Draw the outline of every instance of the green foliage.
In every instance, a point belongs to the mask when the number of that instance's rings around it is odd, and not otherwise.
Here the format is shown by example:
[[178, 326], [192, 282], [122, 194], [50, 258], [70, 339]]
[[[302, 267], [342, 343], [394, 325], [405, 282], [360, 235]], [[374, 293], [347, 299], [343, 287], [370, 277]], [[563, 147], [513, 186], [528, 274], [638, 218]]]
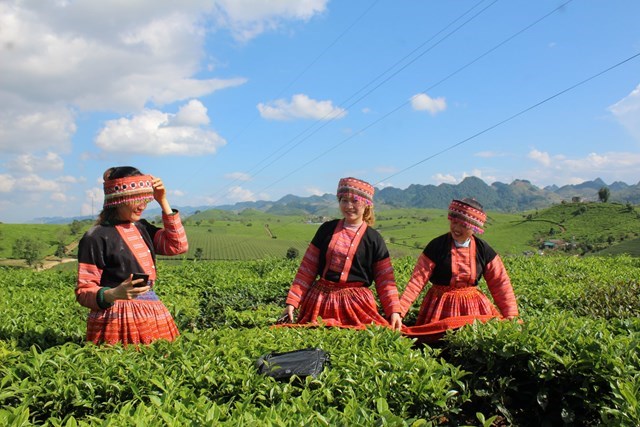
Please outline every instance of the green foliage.
[[605, 203], [609, 200], [610, 196], [610, 191], [608, 187], [604, 186], [605, 187], [601, 187], [598, 191], [598, 197], [601, 202]]
[[637, 318], [623, 322], [608, 322], [601, 320], [578, 318], [566, 312], [552, 315], [532, 316], [522, 324], [514, 322], [492, 322], [481, 326], [477, 324], [447, 336], [448, 361], [474, 373], [468, 386], [477, 398], [468, 405], [484, 409], [493, 408], [515, 425], [527, 425], [531, 419], [545, 420], [551, 425], [569, 424], [582, 425], [595, 425], [605, 413], [623, 415], [615, 411], [602, 411], [602, 407], [627, 407], [639, 395], [620, 392], [621, 386], [626, 392], [634, 387], [633, 376], [640, 372], [640, 359], [637, 354], [640, 323]]
[[[158, 342], [142, 348], [84, 344], [87, 310], [76, 303], [73, 291], [76, 278], [75, 271], [35, 271], [0, 268], [0, 425], [92, 426], [107, 425], [367, 425], [419, 426], [452, 425], [640, 425], [638, 406], [640, 399], [640, 325], [637, 293], [640, 280], [640, 259], [629, 257], [504, 257], [519, 302], [521, 321], [474, 324], [448, 334], [436, 347], [420, 346], [388, 329], [346, 330], [330, 328], [289, 328], [271, 327], [282, 311], [284, 299], [299, 262], [281, 257], [257, 261], [236, 261], [159, 263], [156, 290], [176, 320], [182, 335], [174, 343]], [[280, 382], [258, 374], [254, 364], [259, 356], [270, 351], [285, 351], [314, 346], [330, 352], [331, 364], [319, 377]], [[400, 290], [411, 276], [415, 257], [392, 259]]]
[[286, 258], [289, 259], [294, 259], [298, 258], [299, 254], [299, 250], [297, 248], [291, 247], [288, 250], [287, 248]]
[[43, 245], [40, 240], [28, 238], [19, 238], [14, 242], [13, 247], [12, 254], [15, 258], [24, 259], [29, 266], [34, 266], [38, 260], [40, 260], [42, 256]]

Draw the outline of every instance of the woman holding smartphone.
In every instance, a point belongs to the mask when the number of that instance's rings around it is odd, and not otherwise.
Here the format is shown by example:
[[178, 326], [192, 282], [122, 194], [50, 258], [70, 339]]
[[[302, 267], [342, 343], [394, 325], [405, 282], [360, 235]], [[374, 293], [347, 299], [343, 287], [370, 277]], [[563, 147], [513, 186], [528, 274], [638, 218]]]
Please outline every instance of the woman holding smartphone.
[[[147, 344], [158, 339], [174, 340], [179, 334], [172, 316], [153, 290], [153, 284], [156, 278], [156, 255], [176, 255], [188, 251], [187, 237], [178, 212], [172, 209], [166, 197], [166, 190], [161, 179], [150, 175], [144, 175], [136, 168], [129, 166], [108, 168], [103, 174], [105, 199], [103, 208], [94, 226], [86, 232], [80, 241], [78, 252], [78, 281], [75, 291], [77, 302], [90, 309], [87, 322], [87, 340], [96, 343]], [[163, 229], [156, 227], [140, 217], [149, 202], [157, 200], [162, 210]]]

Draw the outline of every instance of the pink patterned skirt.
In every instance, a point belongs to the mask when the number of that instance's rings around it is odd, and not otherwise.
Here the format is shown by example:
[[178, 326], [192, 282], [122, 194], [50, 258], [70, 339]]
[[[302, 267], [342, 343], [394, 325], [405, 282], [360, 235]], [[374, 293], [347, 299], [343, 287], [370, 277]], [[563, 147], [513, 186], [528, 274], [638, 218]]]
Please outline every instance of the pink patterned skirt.
[[297, 324], [317, 325], [321, 323], [327, 326], [331, 326], [363, 329], [367, 326], [373, 324], [390, 327], [389, 322], [379, 313], [375, 298], [370, 288], [364, 286], [360, 283], [348, 283], [340, 284], [320, 279], [311, 286], [300, 305], [297, 320]]
[[118, 343], [129, 344], [148, 344], [156, 340], [161, 339], [172, 341], [178, 336], [179, 332], [171, 315], [167, 308], [152, 290], [133, 300], [117, 300], [113, 306], [105, 310], [93, 310], [89, 313], [87, 323], [87, 340], [97, 344], [101, 343], [114, 344]]
[[477, 286], [457, 287], [433, 285], [428, 291], [421, 305], [415, 326], [404, 327], [402, 331], [404, 335], [419, 339], [424, 342], [431, 342], [440, 339], [447, 330], [458, 328], [476, 321], [485, 322], [494, 318], [502, 319], [501, 314], [488, 298]]

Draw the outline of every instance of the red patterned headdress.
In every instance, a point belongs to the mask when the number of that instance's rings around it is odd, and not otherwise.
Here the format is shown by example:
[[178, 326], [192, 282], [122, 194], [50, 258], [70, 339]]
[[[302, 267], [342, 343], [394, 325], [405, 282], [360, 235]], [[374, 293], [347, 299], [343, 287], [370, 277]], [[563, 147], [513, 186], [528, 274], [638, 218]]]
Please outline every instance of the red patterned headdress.
[[373, 205], [374, 186], [364, 181], [351, 177], [341, 178], [338, 185], [337, 194], [338, 201], [344, 195], [348, 194], [352, 196], [357, 200], [362, 202], [369, 206]]
[[107, 208], [123, 204], [140, 202], [144, 201], [149, 202], [154, 200], [153, 194], [152, 177], [149, 175], [138, 175], [110, 180], [106, 180], [103, 185], [105, 198], [103, 207]]
[[483, 227], [486, 220], [486, 215], [481, 205], [474, 199], [465, 199], [461, 200], [454, 200], [449, 204], [448, 218], [449, 220], [460, 224], [476, 233], [484, 233]]

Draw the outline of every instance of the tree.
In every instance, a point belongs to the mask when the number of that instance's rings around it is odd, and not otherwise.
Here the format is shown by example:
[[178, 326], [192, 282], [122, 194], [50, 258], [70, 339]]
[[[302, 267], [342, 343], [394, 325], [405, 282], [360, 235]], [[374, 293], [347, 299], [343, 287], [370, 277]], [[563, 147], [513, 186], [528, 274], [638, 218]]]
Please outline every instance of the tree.
[[194, 255], [194, 259], [197, 260], [201, 260], [203, 257], [203, 249], [199, 247], [197, 247], [195, 252]]
[[299, 256], [299, 252], [297, 248], [293, 247], [289, 247], [286, 253], [286, 258], [292, 260], [290, 259], [295, 259]]
[[610, 195], [610, 191], [608, 187], [604, 186], [599, 189], [598, 194], [599, 200], [604, 203], [606, 203], [609, 199]]
[[82, 224], [81, 222], [77, 220], [73, 220], [69, 225], [70, 232], [72, 235], [76, 235], [79, 234], [82, 228]]
[[20, 259], [25, 259], [26, 263], [30, 266], [34, 266], [41, 257], [42, 246], [43, 246], [41, 241], [28, 238], [21, 238], [16, 240], [13, 246], [13, 257]]

